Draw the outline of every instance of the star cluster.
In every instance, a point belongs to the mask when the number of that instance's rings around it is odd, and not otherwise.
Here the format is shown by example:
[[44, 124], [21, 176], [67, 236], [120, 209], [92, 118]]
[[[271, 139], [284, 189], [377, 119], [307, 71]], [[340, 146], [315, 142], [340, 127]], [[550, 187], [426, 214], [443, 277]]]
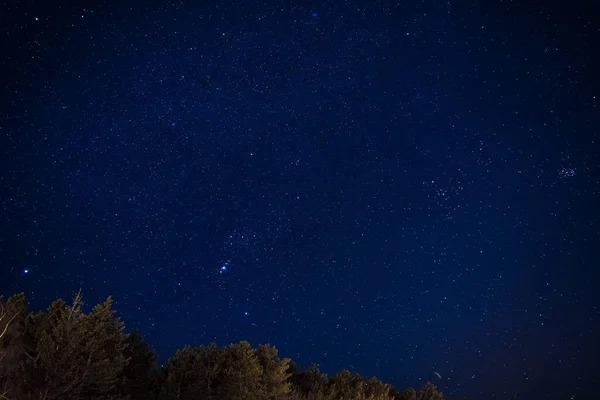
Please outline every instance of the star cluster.
[[433, 380], [445, 393], [483, 398], [587, 398], [597, 391], [600, 317], [598, 237], [599, 153], [598, 17], [581, 5], [555, 6], [506, 1], [490, 2], [262, 2], [88, 2], [86, 8], [24, 2], [8, 3], [1, 19], [5, 51], [0, 64], [1, 95], [0, 105], [0, 294], [26, 291], [34, 307], [43, 307], [56, 297], [68, 298], [81, 287], [90, 305], [111, 294], [129, 329], [142, 329], [163, 359], [185, 344], [238, 341], [269, 342], [305, 366], [315, 361], [328, 373], [347, 368], [391, 382], [401, 388]]

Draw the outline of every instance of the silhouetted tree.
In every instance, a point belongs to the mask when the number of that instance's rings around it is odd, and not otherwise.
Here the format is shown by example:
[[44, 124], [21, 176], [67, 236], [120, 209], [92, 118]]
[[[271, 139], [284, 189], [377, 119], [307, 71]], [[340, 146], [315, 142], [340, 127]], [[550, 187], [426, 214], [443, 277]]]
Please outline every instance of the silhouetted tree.
[[128, 361], [124, 368], [123, 373], [120, 379], [120, 393], [123, 395], [129, 395], [132, 400], [146, 400], [150, 398], [154, 388], [154, 384], [158, 377], [157, 360], [157, 354], [147, 343], [140, 332], [135, 331], [125, 337], [124, 341], [123, 354]]
[[398, 390], [374, 377], [366, 379], [345, 369], [330, 377], [313, 364], [304, 371], [289, 359], [279, 357], [277, 349], [269, 345], [260, 345], [255, 349], [246, 341], [223, 347], [213, 345], [181, 348], [168, 360], [165, 368], [157, 368], [157, 355], [139, 332], [123, 334], [124, 325], [114, 314], [110, 297], [87, 314], [82, 309], [82, 298], [79, 292], [70, 305], [59, 299], [53, 302], [47, 310], [30, 314], [24, 294], [17, 295], [5, 300], [0, 297], [0, 400], [140, 400], [144, 399], [161, 400], [393, 400], [444, 400], [443, 394], [429, 381], [420, 391], [409, 388], [401, 394]]
[[[202, 360], [202, 353], [206, 353], [202, 347], [195, 349], [188, 345], [177, 351], [168, 361], [164, 370], [165, 376], [164, 380], [161, 386], [160, 399], [182, 399], [205, 398], [210, 399], [212, 382], [211, 376], [206, 376], [206, 371], [210, 369], [210, 362], [208, 359]], [[216, 359], [212, 362], [216, 374], [218, 366], [218, 360]], [[216, 346], [211, 345], [216, 351]]]
[[242, 342], [219, 349], [215, 344], [193, 348], [189, 346], [177, 351], [173, 357], [168, 361], [166, 369], [166, 378], [161, 390], [161, 399], [175, 398], [184, 400], [189, 399], [242, 399], [259, 398], [265, 393], [261, 388], [261, 377], [262, 369], [254, 351], [248, 342]]
[[300, 395], [309, 398], [317, 400], [324, 399], [326, 398], [329, 387], [329, 379], [326, 374], [322, 373], [317, 365], [312, 364], [304, 371], [300, 371], [292, 375], [290, 379], [295, 391]]

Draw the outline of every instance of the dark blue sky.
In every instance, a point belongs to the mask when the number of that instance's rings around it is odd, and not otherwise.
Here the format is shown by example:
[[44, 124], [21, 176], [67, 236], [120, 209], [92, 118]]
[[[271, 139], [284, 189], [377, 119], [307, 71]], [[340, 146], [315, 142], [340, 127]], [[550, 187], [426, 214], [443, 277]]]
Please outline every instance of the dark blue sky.
[[269, 342], [304, 366], [314, 361], [329, 373], [345, 368], [377, 376], [402, 388], [432, 380], [446, 393], [485, 399], [589, 399], [597, 397], [600, 361], [599, 185], [599, 15], [575, 1], [560, 7], [544, 2], [480, 1], [357, 2], [291, 1], [240, 1], [63, 3], [8, 2], [0, 16], [2, 56], [0, 63], [0, 293], [27, 292], [35, 309], [82, 289], [89, 306], [111, 294], [129, 329], [142, 329], [164, 359], [184, 344], [225, 343], [246, 339], [255, 344]]

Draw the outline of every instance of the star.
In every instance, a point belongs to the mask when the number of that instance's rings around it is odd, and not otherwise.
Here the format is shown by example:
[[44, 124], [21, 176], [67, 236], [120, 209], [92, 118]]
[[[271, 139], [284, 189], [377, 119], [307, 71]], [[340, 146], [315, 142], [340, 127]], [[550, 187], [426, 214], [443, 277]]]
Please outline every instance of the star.
[[[575, 387], [579, 397], [594, 397], [591, 378], [600, 365], [594, 357], [577, 358], [569, 345], [551, 347], [554, 338], [588, 352], [594, 349], [600, 293], [589, 284], [600, 278], [589, 239], [597, 236], [600, 210], [592, 205], [600, 190], [594, 175], [599, 96], [590, 60], [568, 57], [594, 48], [591, 22], [577, 20], [574, 7], [545, 7], [543, 15], [530, 4], [482, 2], [473, 7], [456, 7], [456, 0], [443, 0], [404, 7], [348, 1], [334, 8], [308, 3], [278, 7], [262, 2], [224, 2], [217, 8], [206, 2], [173, 1], [156, 16], [154, 7], [120, 9], [68, 7], [49, 16], [44, 9], [18, 8], [7, 24], [9, 53], [24, 55], [21, 44], [28, 43], [27, 57], [7, 57], [7, 83], [15, 100], [0, 117], [0, 126], [23, 133], [2, 145], [0, 265], [6, 265], [10, 276], [0, 275], [0, 294], [35, 293], [35, 309], [59, 297], [69, 301], [79, 287], [87, 301], [111, 295], [125, 324], [146, 334], [164, 366], [178, 344], [198, 345], [246, 340], [271, 343], [285, 355], [298, 355], [301, 364], [325, 362], [331, 375], [343, 368], [378, 375], [403, 390], [405, 382], [438, 381], [455, 397], [470, 396], [506, 398], [505, 392], [526, 389], [521, 396], [568, 398]], [[506, 23], [520, 33], [545, 25], [544, 17], [564, 10], [565, 36], [503, 35]], [[536, 385], [518, 386], [542, 362], [555, 359], [552, 373], [539, 374]], [[52, 74], [40, 66], [40, 60], [52, 59]], [[104, 50], [78, 55], [79, 47]], [[177, 328], [167, 310], [177, 310]], [[474, 329], [464, 337], [466, 324]]]

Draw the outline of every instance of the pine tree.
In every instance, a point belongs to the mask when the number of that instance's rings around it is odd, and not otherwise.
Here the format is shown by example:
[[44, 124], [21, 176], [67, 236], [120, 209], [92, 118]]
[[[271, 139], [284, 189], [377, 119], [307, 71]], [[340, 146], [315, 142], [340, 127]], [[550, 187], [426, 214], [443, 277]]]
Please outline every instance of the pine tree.
[[417, 396], [417, 400], [444, 400], [443, 393], [439, 392], [436, 386], [432, 382], [427, 382], [424, 386], [419, 392]]
[[397, 400], [417, 400], [417, 393], [415, 389], [411, 387], [411, 388], [406, 389], [402, 394], [402, 396]]
[[241, 341], [241, 342], [224, 347], [223, 368], [223, 384], [220, 388], [218, 399], [242, 400], [259, 399], [264, 391], [261, 386], [260, 381], [261, 381], [262, 369], [255, 351], [247, 341]]
[[157, 356], [138, 331], [127, 335], [123, 333], [124, 324], [113, 314], [111, 297], [87, 314], [82, 309], [82, 298], [79, 292], [70, 305], [59, 299], [53, 302], [47, 310], [29, 314], [25, 295], [17, 295], [5, 300], [0, 297], [0, 400], [78, 400], [82, 399], [101, 400], [252, 400], [393, 400], [445, 400], [443, 395], [430, 381], [418, 392], [411, 388], [400, 394], [396, 389], [374, 377], [366, 380], [360, 375], [343, 370], [330, 378], [314, 365], [303, 371], [289, 359], [280, 359], [276, 347], [263, 344], [254, 349], [247, 341], [220, 347], [213, 343], [207, 346], [185, 347], [179, 350], [169, 359], [166, 368], [158, 369], [156, 365]]
[[392, 399], [390, 392], [391, 386], [382, 382], [378, 379], [374, 377], [370, 377], [366, 382], [365, 392], [366, 390], [366, 396], [368, 400], [385, 400]]
[[166, 369], [166, 377], [161, 389], [160, 399], [169, 399], [176, 398], [181, 400], [210, 399], [244, 400], [249, 399], [260, 399], [265, 392], [261, 383], [262, 369], [255, 351], [248, 342], [240, 342], [220, 349], [214, 344], [193, 348], [188, 346], [176, 352], [174, 356], [168, 361]]
[[83, 353], [87, 357], [86, 362], [87, 367], [82, 374], [82, 394], [88, 398], [101, 395], [117, 395], [116, 387], [128, 361], [124, 355], [125, 345], [124, 325], [121, 320], [116, 317], [112, 307], [112, 299], [110, 296], [105, 302], [94, 307], [93, 311], [84, 317], [84, 334], [87, 340], [84, 344]]
[[346, 400], [365, 400], [365, 381], [360, 376], [353, 374], [349, 371], [344, 369], [337, 373], [331, 380], [331, 392], [335, 399]]
[[294, 387], [296, 391], [305, 396], [309, 396], [318, 399], [324, 399], [329, 388], [329, 379], [327, 375], [321, 372], [318, 366], [312, 363], [305, 371], [301, 371], [296, 373], [290, 377], [290, 381]]
[[120, 379], [120, 393], [130, 395], [131, 400], [145, 400], [151, 397], [153, 385], [157, 378], [157, 354], [147, 343], [140, 332], [134, 331], [125, 338], [123, 354], [128, 361], [124, 368], [122, 376]]
[[198, 353], [202, 351], [202, 348], [195, 349], [189, 346], [185, 346], [177, 351], [168, 361], [165, 370], [165, 377], [160, 389], [159, 398], [162, 400], [172, 399], [185, 400], [191, 400], [197, 398], [203, 398], [210, 399], [210, 389], [211, 383], [202, 379], [203, 372], [201, 368], [197, 368], [199, 365], [198, 361], [201, 357]]
[[27, 373], [30, 379], [29, 385], [30, 395], [36, 398], [46, 400], [63, 400], [86, 398], [90, 399], [116, 396], [116, 385], [126, 363], [123, 353], [124, 346], [123, 323], [115, 317], [111, 307], [112, 302], [109, 297], [106, 302], [95, 307], [93, 311], [87, 315], [82, 311], [82, 295], [78, 293], [70, 306], [60, 299], [53, 302], [49, 310], [31, 315], [31, 327], [36, 343], [34, 359]]
[[265, 392], [264, 398], [270, 400], [283, 400], [288, 398], [291, 388], [289, 381], [290, 373], [288, 373], [290, 359], [286, 358], [282, 359], [278, 358], [278, 351], [275, 347], [268, 345], [259, 345], [256, 355], [262, 368], [261, 382], [264, 388]]
[[399, 400], [444, 400], [445, 398], [442, 392], [439, 392], [436, 386], [432, 382], [427, 382], [422, 389], [417, 392], [414, 388], [409, 388], [405, 390]]
[[75, 362], [80, 355], [81, 346], [85, 338], [81, 329], [83, 316], [81, 308], [81, 297], [79, 293], [75, 298], [72, 305], [68, 306], [63, 300], [59, 299], [53, 302], [47, 311], [33, 314], [31, 327], [36, 341], [35, 360], [29, 371], [31, 395], [36, 398], [47, 399], [72, 398], [80, 394], [80, 377], [79, 366], [82, 362]]

